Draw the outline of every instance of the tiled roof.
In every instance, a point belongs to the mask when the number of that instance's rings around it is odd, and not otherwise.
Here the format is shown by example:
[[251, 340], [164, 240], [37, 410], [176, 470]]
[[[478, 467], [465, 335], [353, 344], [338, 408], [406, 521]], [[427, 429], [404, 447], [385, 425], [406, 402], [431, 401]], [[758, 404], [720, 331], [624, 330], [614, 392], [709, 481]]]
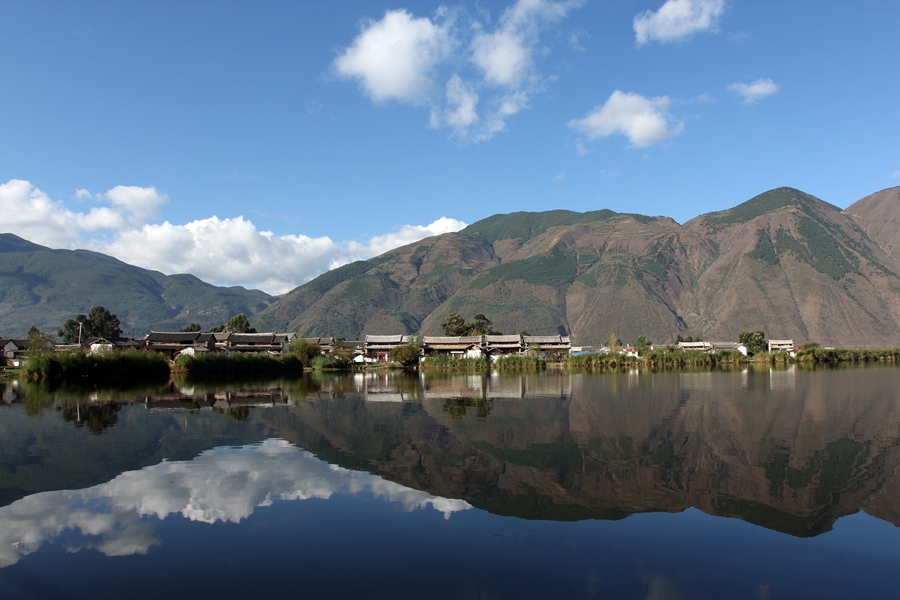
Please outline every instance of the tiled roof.
[[570, 344], [570, 336], [558, 336], [524, 336], [524, 343], [529, 344], [535, 343], [538, 344]]
[[151, 332], [147, 337], [147, 343], [172, 343], [189, 344], [195, 342], [201, 334], [198, 332]]
[[370, 344], [401, 344], [407, 342], [409, 336], [399, 335], [366, 335], [365, 343]]
[[522, 335], [485, 335], [485, 343], [522, 343]]
[[423, 343], [427, 345], [430, 344], [480, 344], [482, 339], [481, 336], [425, 336], [423, 339]]
[[233, 345], [248, 344], [272, 344], [276, 334], [269, 332], [271, 333], [232, 333], [232, 334], [228, 341]]

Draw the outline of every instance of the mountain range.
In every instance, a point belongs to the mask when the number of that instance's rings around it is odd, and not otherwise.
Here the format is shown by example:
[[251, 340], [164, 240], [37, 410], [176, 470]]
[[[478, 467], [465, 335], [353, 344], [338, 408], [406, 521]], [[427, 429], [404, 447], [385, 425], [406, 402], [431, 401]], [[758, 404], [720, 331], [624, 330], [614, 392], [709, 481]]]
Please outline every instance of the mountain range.
[[358, 261], [325, 273], [279, 298], [252, 289], [213, 287], [190, 275], [163, 275], [85, 250], [52, 250], [4, 233], [0, 238], [0, 330], [8, 335], [35, 325], [52, 330], [74, 315], [100, 303], [119, 315], [126, 333], [178, 328], [195, 321], [208, 328], [244, 311], [258, 330], [296, 331], [304, 335], [359, 338], [367, 334], [441, 333], [440, 323], [454, 311], [469, 319], [482, 312], [504, 333], [571, 334], [574, 344], [600, 344], [613, 333], [626, 342], [643, 335], [658, 343], [672, 341], [679, 335], [734, 341], [742, 331], [763, 330], [771, 337], [842, 346], [900, 346], [900, 188], [890, 188], [864, 198], [844, 210], [794, 188], [782, 187], [766, 192], [728, 210], [704, 214], [682, 224], [663, 216], [652, 217], [601, 210], [582, 213], [560, 210], [493, 215], [456, 232], [427, 238], [364, 261]]
[[103, 254], [84, 250], [56, 250], [41, 246], [9, 233], [0, 235], [0, 336], [21, 336], [33, 325], [44, 331], [55, 333], [65, 322], [80, 313], [87, 314], [92, 306], [101, 305], [116, 314], [126, 335], [144, 335], [151, 330], [168, 331], [181, 328], [193, 322], [209, 327], [224, 322], [237, 313], [255, 314], [277, 299], [259, 290], [250, 290], [240, 287], [217, 287], [204, 282], [192, 275], [169, 275], [133, 266]]
[[349, 338], [378, 333], [440, 333], [440, 323], [453, 311], [469, 318], [483, 312], [500, 331], [572, 335], [575, 344], [601, 343], [614, 333], [627, 342], [642, 334], [659, 343], [690, 335], [719, 340], [735, 340], [742, 331], [762, 330], [772, 337], [846, 346], [900, 345], [900, 188], [888, 189], [858, 201], [844, 210], [796, 189], [784, 187], [765, 192], [729, 210], [701, 215], [681, 225], [670, 218], [617, 213], [607, 210], [579, 213], [562, 210], [494, 215], [456, 232], [428, 238], [370, 259], [340, 267], [297, 288], [255, 316], [263, 327], [301, 331], [309, 335], [342, 335]]

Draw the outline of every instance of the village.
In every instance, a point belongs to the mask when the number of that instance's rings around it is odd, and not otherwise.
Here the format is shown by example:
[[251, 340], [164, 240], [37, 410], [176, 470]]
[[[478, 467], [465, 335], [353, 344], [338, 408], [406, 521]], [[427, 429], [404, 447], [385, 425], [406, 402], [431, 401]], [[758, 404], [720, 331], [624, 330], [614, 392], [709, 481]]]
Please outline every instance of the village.
[[[109, 339], [91, 336], [76, 344], [56, 344], [51, 347], [56, 351], [80, 350], [89, 353], [119, 350], [139, 350], [159, 353], [174, 361], [181, 356], [193, 356], [207, 353], [284, 355], [291, 343], [299, 339], [318, 347], [322, 355], [344, 354], [355, 364], [389, 363], [392, 349], [413, 343], [420, 347], [419, 361], [435, 357], [495, 360], [504, 356], [539, 355], [543, 357], [560, 359], [566, 355], [617, 354], [638, 357], [640, 348], [630, 345], [618, 346], [612, 350], [608, 345], [588, 346], [573, 346], [569, 335], [487, 335], [453, 336], [368, 335], [362, 340], [346, 340], [334, 337], [301, 337], [294, 333], [180, 332], [152, 332], [141, 338], [124, 337]], [[27, 359], [30, 342], [28, 338], [0, 338], [0, 366], [22, 367]], [[745, 356], [749, 353], [746, 346], [738, 342], [680, 341], [673, 345], [681, 350], [711, 353], [722, 351], [737, 351]], [[768, 340], [768, 352], [796, 353], [793, 339]]]

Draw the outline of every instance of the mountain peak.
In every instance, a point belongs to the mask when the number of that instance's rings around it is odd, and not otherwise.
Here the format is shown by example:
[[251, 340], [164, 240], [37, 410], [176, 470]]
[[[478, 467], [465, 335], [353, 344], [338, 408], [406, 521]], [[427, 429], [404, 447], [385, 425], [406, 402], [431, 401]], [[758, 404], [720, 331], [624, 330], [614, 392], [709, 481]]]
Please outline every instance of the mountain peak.
[[0, 252], [14, 252], [33, 251], [47, 248], [31, 242], [11, 233], [2, 233], [0, 236]]

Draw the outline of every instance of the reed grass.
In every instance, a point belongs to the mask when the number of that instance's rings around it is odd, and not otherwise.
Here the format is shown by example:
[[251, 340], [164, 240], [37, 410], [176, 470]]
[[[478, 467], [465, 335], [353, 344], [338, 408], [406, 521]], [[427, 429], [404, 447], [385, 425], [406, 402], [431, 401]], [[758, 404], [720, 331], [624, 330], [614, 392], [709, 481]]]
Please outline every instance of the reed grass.
[[190, 356], [180, 356], [175, 363], [176, 370], [184, 372], [187, 376], [210, 375], [225, 375], [265, 373], [285, 373], [302, 372], [304, 367], [300, 359], [292, 355], [273, 356], [265, 354], [241, 354], [207, 353]]
[[30, 381], [110, 381], [119, 380], [142, 381], [167, 380], [170, 373], [168, 361], [161, 354], [131, 350], [87, 353], [81, 350], [58, 352], [45, 351], [31, 355], [22, 370], [23, 378]]

